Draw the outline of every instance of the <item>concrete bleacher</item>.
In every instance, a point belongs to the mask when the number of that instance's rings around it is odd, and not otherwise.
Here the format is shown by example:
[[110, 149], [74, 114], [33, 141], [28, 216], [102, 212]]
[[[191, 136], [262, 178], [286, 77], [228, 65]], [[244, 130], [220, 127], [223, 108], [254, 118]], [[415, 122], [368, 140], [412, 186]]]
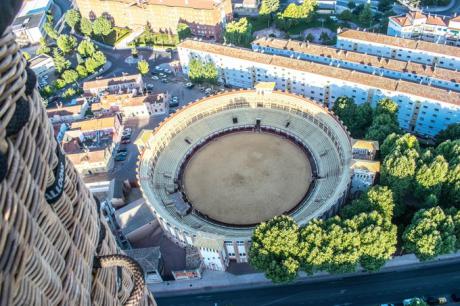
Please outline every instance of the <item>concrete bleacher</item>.
[[[320, 179], [316, 180], [314, 187], [304, 201], [290, 214], [301, 225], [306, 223], [312, 218], [319, 218], [335, 206], [347, 190], [350, 179], [351, 143], [348, 135], [336, 118], [328, 115], [326, 110], [301, 97], [275, 92], [263, 99], [253, 91], [242, 92], [242, 98], [249, 103], [238, 108], [234, 105], [227, 107], [232, 94], [239, 95], [238, 91], [231, 94], [224, 94], [203, 99], [206, 101], [192, 104], [174, 114], [175, 120], [167, 119], [151, 141], [151, 150], [144, 152], [139, 168], [139, 178], [152, 177], [146, 180], [140, 179], [141, 187], [153, 208], [170, 223], [188, 232], [199, 230], [218, 235], [244, 238], [251, 235], [252, 228], [238, 228], [215, 223], [211, 220], [207, 220], [194, 213], [183, 216], [177, 214], [174, 205], [163, 205], [171, 201], [171, 197], [166, 188], [177, 181], [181, 166], [186, 158], [186, 154], [214, 133], [220, 133], [225, 130], [242, 128], [246, 126], [254, 126], [257, 119], [261, 119], [261, 126], [276, 129], [301, 141], [313, 157]], [[327, 125], [339, 141], [339, 147], [335, 146], [333, 140], [315, 121]], [[148, 158], [159, 152], [159, 159], [154, 164]], [[194, 121], [187, 119], [198, 115], [202, 118]], [[171, 177], [165, 177], [164, 173], [172, 173]], [[234, 116], [238, 119], [237, 123], [233, 123]], [[281, 107], [271, 107], [277, 103]], [[154, 185], [146, 181], [153, 180]], [[339, 159], [340, 153], [345, 158]], [[282, 110], [283, 106], [290, 111]], [[260, 103], [266, 103], [261, 108]], [[171, 139], [170, 134], [176, 134]], [[285, 127], [288, 120], [289, 126]], [[310, 121], [306, 118], [315, 119]]]

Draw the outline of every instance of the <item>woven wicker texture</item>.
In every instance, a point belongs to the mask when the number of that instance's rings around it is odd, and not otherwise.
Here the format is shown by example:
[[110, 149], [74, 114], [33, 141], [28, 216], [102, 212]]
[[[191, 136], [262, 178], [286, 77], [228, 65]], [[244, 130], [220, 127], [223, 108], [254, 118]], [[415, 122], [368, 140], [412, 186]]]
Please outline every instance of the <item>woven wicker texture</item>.
[[[10, 28], [0, 37], [0, 246], [0, 305], [125, 305], [156, 305], [153, 299], [143, 287], [142, 270], [132, 262], [124, 267], [120, 256], [106, 257], [120, 253], [115, 240], [99, 212], [98, 205], [72, 165], [62, 153], [54, 138], [52, 127], [47, 117], [38, 92], [35, 88], [36, 79], [33, 73], [26, 68], [26, 62], [17, 46]], [[121, 264], [121, 269], [111, 265], [94, 266], [95, 262], [106, 262], [111, 257], [113, 263]]]

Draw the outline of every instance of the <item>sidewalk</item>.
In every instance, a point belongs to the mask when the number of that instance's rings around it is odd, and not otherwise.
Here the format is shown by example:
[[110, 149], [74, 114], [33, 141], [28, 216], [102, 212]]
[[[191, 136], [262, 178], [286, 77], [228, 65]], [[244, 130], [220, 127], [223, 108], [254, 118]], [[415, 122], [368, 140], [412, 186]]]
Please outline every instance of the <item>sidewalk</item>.
[[[164, 282], [148, 285], [150, 290], [158, 297], [163, 297], [177, 295], [197, 294], [203, 292], [245, 289], [270, 286], [281, 286], [286, 284], [275, 284], [265, 277], [263, 273], [257, 273], [241, 275], [234, 275], [227, 272], [205, 270], [202, 274], [202, 279], [190, 281], [189, 280]], [[414, 254], [410, 254], [396, 257], [386, 263], [379, 273], [388, 272], [413, 268], [414, 266], [433, 265], [446, 261], [453, 260], [460, 260], [460, 252], [442, 255], [432, 261], [420, 262]], [[359, 268], [357, 272], [345, 274], [330, 274], [326, 272], [318, 272], [311, 276], [301, 271], [298, 278], [293, 283], [313, 282], [330, 279], [349, 277], [368, 273]]]

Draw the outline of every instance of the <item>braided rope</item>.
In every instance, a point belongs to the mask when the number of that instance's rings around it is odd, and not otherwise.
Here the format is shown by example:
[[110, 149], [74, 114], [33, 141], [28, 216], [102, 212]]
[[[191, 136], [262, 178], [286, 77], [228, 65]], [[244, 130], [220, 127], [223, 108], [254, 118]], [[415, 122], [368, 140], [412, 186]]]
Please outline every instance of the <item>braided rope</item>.
[[126, 306], [134, 306], [138, 305], [144, 297], [144, 288], [145, 284], [144, 277], [144, 273], [142, 268], [138, 262], [127, 256], [119, 254], [113, 255], [107, 255], [99, 256], [95, 258], [95, 267], [97, 268], [122, 267], [128, 270], [132, 275], [134, 281], [134, 285], [129, 297], [128, 298], [125, 303]]

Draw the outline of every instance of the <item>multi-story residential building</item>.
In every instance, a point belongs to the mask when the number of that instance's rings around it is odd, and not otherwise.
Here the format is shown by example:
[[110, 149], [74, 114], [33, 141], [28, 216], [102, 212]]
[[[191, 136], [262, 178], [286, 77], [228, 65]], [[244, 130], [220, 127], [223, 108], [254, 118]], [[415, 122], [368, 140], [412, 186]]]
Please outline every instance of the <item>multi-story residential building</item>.
[[396, 80], [384, 77], [317, 63], [255, 52], [245, 49], [191, 40], [186, 40], [179, 45], [178, 50], [183, 72], [188, 74], [188, 62], [194, 58], [213, 63], [218, 67], [221, 81], [233, 86], [243, 88], [252, 88], [256, 82], [274, 82], [277, 89], [288, 91], [306, 96], [328, 107], [332, 107], [335, 100], [341, 96], [350, 96], [358, 105], [369, 101], [374, 107], [379, 100], [386, 97], [395, 101], [399, 106], [398, 118], [400, 126], [407, 131], [413, 132], [421, 136], [432, 137], [449, 125], [460, 121], [460, 93], [400, 80]]
[[159, 94], [149, 94], [136, 96], [132, 94], [110, 95], [101, 96], [100, 103], [95, 104], [107, 112], [122, 112], [125, 117], [138, 117], [158, 115], [163, 115], [166, 111], [166, 102], [170, 96], [165, 93]]
[[118, 136], [121, 126], [120, 118], [117, 116], [110, 116], [112, 117], [107, 117], [95, 119], [91, 119], [80, 121], [70, 123], [70, 127], [65, 133], [64, 140], [69, 139], [78, 138], [81, 142], [90, 141], [96, 142], [112, 136]]
[[99, 173], [105, 173], [113, 169], [114, 163], [112, 156], [112, 147], [103, 145], [99, 146], [95, 148], [89, 149], [82, 148], [80, 144], [75, 140], [63, 144], [63, 149], [67, 156], [69, 160], [73, 165], [78, 172], [82, 175], [91, 175]]
[[232, 0], [233, 10], [234, 13], [239, 16], [258, 16], [258, 13], [260, 4], [260, 0]]
[[451, 17], [426, 14], [416, 11], [412, 11], [402, 15], [394, 16], [390, 17], [387, 30], [387, 34], [393, 36], [412, 39], [419, 39], [436, 43], [460, 46], [460, 16]]
[[451, 90], [460, 91], [460, 71], [456, 71], [412, 62], [380, 57], [347, 50], [338, 49], [331, 47], [293, 40], [286, 40], [268, 37], [262, 37], [252, 42], [252, 49], [255, 51], [270, 54], [286, 56], [293, 58], [310, 61], [342, 68], [368, 73], [374, 75], [382, 76], [398, 80], [404, 80], [414, 82], [421, 84], [434, 86]]
[[54, 72], [55, 68], [53, 59], [49, 55], [43, 54], [41, 54], [34, 57], [29, 60], [29, 64], [30, 68], [34, 71], [36, 75], [40, 78], [53, 72]]
[[381, 34], [346, 29], [338, 31], [336, 47], [342, 49], [388, 58], [408, 61], [455, 70], [460, 70], [460, 49], [457, 47], [418, 40], [419, 41], [403, 38], [390, 36]]
[[119, 93], [128, 92], [136, 94], [143, 90], [143, 86], [144, 86], [141, 74], [136, 74], [134, 75], [129, 75], [118, 77], [102, 79], [92, 81], [84, 82], [83, 85], [83, 89], [85, 94], [98, 95], [104, 92], [111, 93]]
[[46, 12], [50, 9], [52, 1], [50, 0], [26, 0], [23, 4], [14, 21], [12, 25], [13, 31], [17, 38], [18, 45], [38, 44], [40, 40], [40, 38], [44, 37], [45, 33], [43, 29], [43, 26], [46, 20]]
[[145, 0], [141, 1], [121, 0], [77, 0], [75, 1], [83, 17], [95, 18], [93, 16], [109, 15], [117, 26], [133, 28], [139, 27], [143, 27], [149, 24], [153, 31], [157, 32], [176, 33], [178, 22], [189, 24], [192, 34], [210, 39], [220, 40], [222, 37], [223, 29], [226, 23], [232, 20], [232, 5], [231, 0]]
[[62, 104], [58, 104], [55, 108], [48, 108], [47, 113], [48, 117], [53, 124], [62, 123], [68, 123], [84, 119], [85, 115], [90, 107], [86, 99], [84, 98], [79, 98], [74, 100], [71, 104], [63, 106]]

